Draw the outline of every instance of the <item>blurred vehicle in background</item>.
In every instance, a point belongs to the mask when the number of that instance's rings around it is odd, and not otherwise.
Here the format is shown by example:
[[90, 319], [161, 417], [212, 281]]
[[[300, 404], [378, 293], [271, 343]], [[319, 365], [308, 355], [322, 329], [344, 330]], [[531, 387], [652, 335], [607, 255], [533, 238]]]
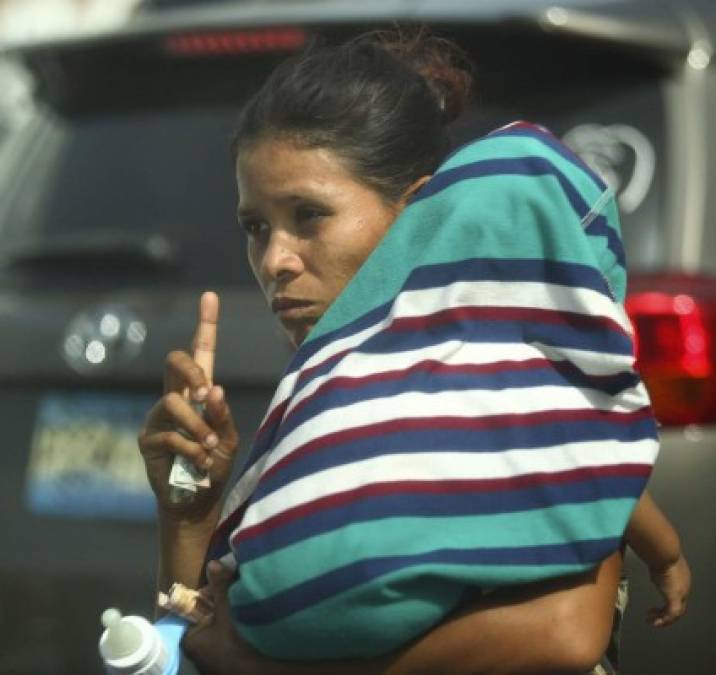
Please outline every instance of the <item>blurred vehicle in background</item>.
[[53, 38], [59, 35], [77, 34], [83, 31], [107, 30], [123, 24], [138, 5], [141, 0], [113, 0], [109, 3], [105, 0], [0, 0], [0, 43]]
[[619, 195], [631, 282], [627, 307], [637, 329], [640, 364], [663, 427], [662, 453], [650, 489], [679, 528], [693, 568], [695, 590], [688, 616], [673, 628], [658, 633], [644, 625], [645, 608], [657, 603], [645, 571], [630, 560], [633, 593], [624, 635], [624, 673], [711, 673], [716, 657], [711, 618], [716, 592], [710, 577], [716, 557], [716, 496], [710, 482], [716, 473], [716, 231], [716, 157], [707, 153], [716, 140], [716, 70], [711, 64], [716, 8], [709, 0], [667, 3], [570, 0], [557, 7], [539, 1], [369, 0], [362, 2], [147, 2], [123, 29], [5, 49], [1, 62], [27, 85], [0, 142], [0, 412], [5, 445], [0, 467], [2, 549], [0, 553], [0, 673], [27, 675], [100, 672], [96, 650], [101, 610], [110, 605], [148, 616], [152, 611], [155, 544], [152, 502], [134, 440], [149, 405], [160, 395], [164, 354], [190, 343], [200, 291], [212, 287], [223, 297], [216, 379], [228, 389], [246, 446], [291, 353], [252, 281], [235, 215], [236, 196], [229, 147], [236, 111], [276, 64], [317, 36], [333, 42], [392, 22], [425, 23], [461, 43], [477, 65], [475, 106], [456, 131], [458, 143], [517, 118], [547, 125], [607, 178]]

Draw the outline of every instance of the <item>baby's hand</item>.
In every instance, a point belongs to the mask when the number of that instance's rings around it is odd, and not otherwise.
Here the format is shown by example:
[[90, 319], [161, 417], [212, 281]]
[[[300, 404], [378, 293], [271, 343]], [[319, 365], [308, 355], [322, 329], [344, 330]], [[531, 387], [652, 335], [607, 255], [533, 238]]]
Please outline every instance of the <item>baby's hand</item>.
[[687, 562], [682, 553], [677, 561], [659, 570], [651, 569], [651, 579], [665, 599], [665, 604], [660, 608], [651, 608], [648, 612], [648, 621], [655, 627], [665, 627], [670, 625], [680, 618], [685, 612], [691, 584], [691, 573]]

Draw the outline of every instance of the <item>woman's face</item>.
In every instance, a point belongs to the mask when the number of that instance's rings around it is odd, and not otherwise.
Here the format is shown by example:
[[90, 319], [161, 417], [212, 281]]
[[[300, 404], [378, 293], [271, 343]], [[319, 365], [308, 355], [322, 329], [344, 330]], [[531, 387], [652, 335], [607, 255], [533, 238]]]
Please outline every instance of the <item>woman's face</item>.
[[240, 152], [237, 161], [237, 177], [239, 196], [239, 221], [247, 233], [249, 262], [266, 298], [294, 345], [299, 345], [370, 254], [401, 210], [405, 202], [390, 204], [376, 191], [358, 180], [332, 150], [321, 148], [304, 148], [288, 140], [262, 140]]

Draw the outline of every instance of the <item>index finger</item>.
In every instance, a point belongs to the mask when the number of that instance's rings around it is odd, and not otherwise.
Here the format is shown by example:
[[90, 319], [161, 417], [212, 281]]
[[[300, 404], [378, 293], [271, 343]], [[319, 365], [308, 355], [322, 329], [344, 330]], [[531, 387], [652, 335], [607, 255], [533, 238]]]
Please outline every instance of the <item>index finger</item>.
[[194, 360], [202, 368], [210, 387], [213, 381], [213, 375], [216, 347], [216, 341], [219, 310], [219, 298], [216, 293], [209, 291], [202, 294], [199, 305], [199, 316], [196, 330], [192, 344], [193, 356]]

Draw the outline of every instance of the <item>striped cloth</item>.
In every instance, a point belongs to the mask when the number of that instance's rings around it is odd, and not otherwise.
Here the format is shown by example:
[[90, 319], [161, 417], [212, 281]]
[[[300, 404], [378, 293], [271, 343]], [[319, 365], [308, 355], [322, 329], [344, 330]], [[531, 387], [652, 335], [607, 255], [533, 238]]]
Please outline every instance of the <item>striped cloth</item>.
[[589, 569], [616, 550], [657, 454], [656, 429], [646, 392], [635, 372], [631, 328], [623, 309], [625, 270], [615, 199], [604, 183], [543, 128], [516, 122], [452, 153], [404, 212], [298, 350], [279, 385], [240, 478], [228, 498], [210, 556], [236, 560], [240, 574], [229, 593], [237, 629], [261, 651], [278, 659], [367, 658], [395, 649], [443, 620], [470, 591], [550, 578]]

